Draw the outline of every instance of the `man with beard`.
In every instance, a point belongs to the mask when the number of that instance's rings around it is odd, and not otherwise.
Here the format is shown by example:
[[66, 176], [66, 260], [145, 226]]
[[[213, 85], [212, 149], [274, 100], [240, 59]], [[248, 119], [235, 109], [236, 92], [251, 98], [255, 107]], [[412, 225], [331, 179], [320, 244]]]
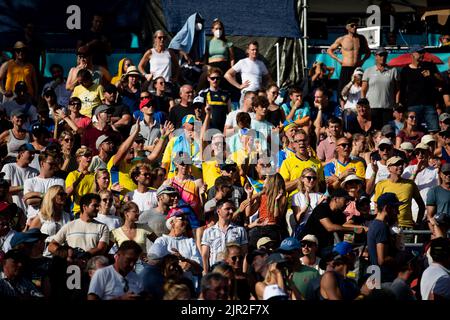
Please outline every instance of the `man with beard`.
[[135, 202], [138, 206], [141, 213], [144, 211], [149, 210], [157, 206], [156, 191], [148, 189], [152, 186], [152, 170], [149, 164], [139, 163], [133, 167], [130, 171], [130, 176], [133, 181], [137, 186], [137, 189], [132, 191], [127, 194], [128, 200]]

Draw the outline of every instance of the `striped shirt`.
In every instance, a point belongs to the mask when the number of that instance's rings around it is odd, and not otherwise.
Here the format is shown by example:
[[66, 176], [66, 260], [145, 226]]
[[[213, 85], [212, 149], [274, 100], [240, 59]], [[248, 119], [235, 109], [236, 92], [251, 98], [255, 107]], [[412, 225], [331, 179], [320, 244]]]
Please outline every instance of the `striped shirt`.
[[246, 230], [242, 227], [236, 225], [232, 223], [228, 226], [225, 234], [219, 227], [217, 222], [216, 224], [209, 228], [205, 230], [202, 238], [201, 245], [208, 246], [210, 250], [209, 261], [209, 265], [211, 266], [220, 260], [218, 256], [224, 253], [226, 248], [226, 243], [235, 243], [241, 245], [246, 245], [248, 242]]

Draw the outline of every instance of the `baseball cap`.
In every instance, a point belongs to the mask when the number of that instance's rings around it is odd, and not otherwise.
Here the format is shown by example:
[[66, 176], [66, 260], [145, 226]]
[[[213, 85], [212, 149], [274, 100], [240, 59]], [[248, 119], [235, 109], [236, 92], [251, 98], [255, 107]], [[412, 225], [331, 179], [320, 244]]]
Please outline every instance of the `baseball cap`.
[[188, 154], [184, 152], [178, 152], [178, 153], [173, 160], [175, 164], [192, 164], [192, 161]]
[[263, 237], [258, 240], [256, 245], [258, 249], [261, 249], [261, 247], [271, 242], [275, 242], [275, 240], [270, 239], [272, 238], [267, 237]]
[[262, 249], [257, 248], [259, 249], [253, 251], [248, 254], [246, 259], [247, 259], [248, 264], [250, 264], [251, 265], [253, 261], [256, 256], [264, 256], [269, 254], [269, 253], [266, 249], [260, 248]]
[[414, 149], [414, 145], [410, 142], [403, 142], [400, 146], [401, 149], [407, 151], [413, 151]]
[[370, 106], [370, 103], [368, 99], [366, 98], [361, 98], [357, 101], [357, 105], [366, 106]]
[[436, 142], [436, 139], [432, 136], [434, 135], [426, 134], [428, 135], [424, 135], [421, 139], [421, 143], [426, 144], [427, 144], [431, 142]]
[[410, 49], [410, 51], [408, 52], [412, 53], [416, 52], [421, 53], [425, 52], [425, 48], [423, 46], [419, 45], [413, 45]]
[[23, 144], [18, 148], [18, 152], [27, 151], [34, 153], [37, 153], [38, 152], [34, 147], [33, 145], [29, 143], [24, 143], [26, 144]]
[[43, 93], [43, 96], [49, 97], [50, 96], [56, 96], [55, 90], [51, 87], [49, 87], [45, 89]]
[[361, 77], [364, 73], [363, 69], [360, 67], [358, 67], [354, 70], [353, 75], [361, 75]]
[[387, 124], [382, 127], [381, 132], [383, 136], [387, 136], [389, 134], [395, 134], [394, 128], [392, 128], [392, 126], [388, 124]]
[[383, 47], [378, 47], [375, 52], [376, 55], [388, 54], [388, 51]]
[[353, 248], [351, 244], [349, 242], [343, 241], [342, 242], [336, 243], [333, 248], [333, 252], [337, 253], [342, 256], [346, 255], [352, 252]]
[[42, 124], [38, 123], [37, 123], [32, 126], [31, 131], [32, 135], [36, 135], [42, 133], [49, 133], [49, 132]]
[[15, 116], [16, 117], [25, 117], [26, 115], [22, 109], [14, 109], [16, 110], [12, 110], [10, 114], [11, 117]]
[[281, 251], [292, 251], [300, 249], [301, 246], [299, 240], [293, 237], [287, 237], [282, 241], [278, 250]]
[[315, 235], [309, 234], [307, 235], [306, 235], [302, 238], [301, 242], [306, 241], [308, 241], [314, 243], [318, 246], [319, 243], [317, 237]]
[[144, 98], [140, 100], [139, 109], [141, 110], [145, 107], [151, 107], [152, 105], [152, 101], [151, 97], [148, 97]]
[[272, 285], [267, 285], [264, 290], [263, 299], [264, 300], [279, 300], [277, 299], [287, 300], [287, 295], [285, 291], [280, 287], [276, 284]]
[[143, 135], [139, 134], [135, 137], [134, 141], [145, 141], [147, 140], [146, 137], [145, 139]]
[[404, 160], [400, 157], [396, 156], [392, 156], [394, 157], [389, 158], [386, 163], [387, 166], [393, 165], [399, 162], [404, 162]]
[[173, 210], [169, 213], [171, 214], [167, 216], [166, 224], [166, 228], [169, 230], [171, 230], [172, 226], [171, 227], [171, 222], [178, 217], [185, 217], [185, 212], [181, 210]]
[[445, 172], [450, 172], [450, 163], [446, 163], [441, 166], [441, 170], [440, 171], [444, 173]]
[[363, 182], [363, 180], [361, 178], [354, 174], [350, 174], [352, 175], [348, 175], [341, 184], [341, 188], [344, 188], [347, 182], [352, 181], [356, 181], [362, 184]]
[[219, 165], [220, 170], [225, 170], [229, 168], [237, 168], [237, 164], [234, 161], [230, 160], [227, 159], [226, 161], [220, 164]]
[[399, 201], [397, 196], [396, 195], [396, 194], [389, 192], [382, 194], [377, 200], [377, 207], [380, 209], [387, 205], [394, 206], [399, 206], [405, 203]]
[[17, 205], [13, 203], [11, 204], [5, 201], [1, 201], [0, 204], [0, 216], [9, 216], [12, 214], [16, 213], [18, 209]]
[[90, 51], [88, 46], [83, 46], [79, 47], [77, 51], [77, 55], [88, 56], [90, 55]]
[[450, 254], [450, 243], [448, 238], [443, 238], [442, 237], [431, 240], [430, 254], [434, 261], [435, 260], [440, 260], [447, 258]]
[[193, 101], [193, 105], [199, 104], [203, 105], [205, 104], [205, 100], [204, 97], [200, 96], [196, 96], [198, 97], [195, 97]]
[[385, 138], [381, 139], [378, 145], [379, 146], [383, 145], [384, 144], [392, 146], [393, 145], [392, 141], [388, 138]]
[[333, 192], [330, 195], [330, 199], [333, 198], [337, 198], [342, 197], [346, 199], [346, 200], [350, 200], [351, 198], [347, 191], [343, 190], [345, 189], [338, 188], [340, 189], [337, 189]]
[[276, 252], [269, 255], [266, 260], [266, 264], [279, 263], [287, 262], [286, 261], [286, 259], [285, 259], [283, 254], [279, 252]]
[[25, 232], [18, 232], [12, 237], [10, 242], [11, 246], [11, 248], [15, 248], [18, 245], [24, 243], [32, 243], [36, 242], [41, 239], [47, 238], [47, 235], [42, 233], [39, 228], [34, 228], [30, 229]]
[[195, 116], [191, 114], [187, 114], [189, 115], [184, 116], [182, 120], [182, 125], [184, 125], [186, 123], [194, 124], [195, 122]]
[[346, 25], [352, 24], [353, 23], [357, 24], [359, 23], [359, 19], [355, 18], [350, 18], [346, 21]]
[[112, 112], [112, 108], [106, 105], [100, 105], [95, 109], [95, 113], [93, 113], [97, 116], [100, 112], [101, 113], [105, 112], [110, 113]]
[[174, 187], [167, 185], [162, 184], [157, 190], [156, 195], [159, 196], [163, 194], [178, 194], [178, 192]]
[[427, 151], [429, 150], [429, 146], [427, 144], [420, 142], [422, 143], [418, 143], [415, 148], [414, 150], [420, 149], [423, 150], [427, 150]]
[[98, 137], [96, 141], [96, 149], [99, 149], [102, 143], [104, 143], [104, 142], [112, 139], [108, 136], [106, 135], [102, 135]]
[[25, 81], [19, 81], [17, 82], [16, 83], [14, 89], [15, 92], [23, 91], [27, 91], [28, 89], [28, 87]]
[[440, 113], [439, 120], [439, 121], [443, 122], [449, 119], [450, 119], [450, 114], [446, 113], [442, 113], [441, 115]]
[[283, 123], [283, 131], [285, 132], [294, 127], [298, 127], [298, 125], [294, 122], [296, 121], [290, 120], [285, 120]]
[[20, 41], [18, 41], [14, 44], [13, 49], [20, 49], [27, 48], [27, 46], [24, 42]]

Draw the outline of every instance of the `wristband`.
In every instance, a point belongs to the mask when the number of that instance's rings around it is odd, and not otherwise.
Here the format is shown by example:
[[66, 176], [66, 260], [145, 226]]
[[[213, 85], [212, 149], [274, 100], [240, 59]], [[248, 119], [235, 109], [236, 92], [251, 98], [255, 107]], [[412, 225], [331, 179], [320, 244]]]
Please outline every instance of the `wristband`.
[[354, 227], [353, 230], [356, 234], [358, 232], [358, 228], [356, 227]]
[[167, 138], [167, 135], [162, 135], [161, 138], [163, 140]]

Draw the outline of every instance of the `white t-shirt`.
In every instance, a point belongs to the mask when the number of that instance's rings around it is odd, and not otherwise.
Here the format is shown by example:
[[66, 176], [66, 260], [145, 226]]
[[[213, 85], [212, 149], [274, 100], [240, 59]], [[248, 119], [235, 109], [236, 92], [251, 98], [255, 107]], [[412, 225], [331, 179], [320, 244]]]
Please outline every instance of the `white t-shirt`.
[[361, 97], [361, 87], [358, 87], [354, 85], [352, 85], [348, 93], [346, 102], [344, 106], [344, 109], [349, 109], [355, 111], [356, 111], [356, 106], [357, 102]]
[[109, 231], [111, 231], [122, 226], [122, 220], [120, 217], [112, 215], [107, 215], [101, 214], [99, 213], [95, 219], [93, 220], [95, 220], [106, 225], [108, 227]]
[[[31, 178], [35, 177], [39, 175], [39, 171], [30, 167], [23, 168], [19, 167], [16, 163], [9, 163], [4, 165], [1, 172], [5, 173], [4, 179], [9, 181], [11, 185], [15, 187], [24, 185], [25, 180]], [[26, 206], [23, 200], [23, 194], [24, 196], [23, 190], [15, 195], [12, 196], [12, 199], [15, 204], [25, 212], [26, 210]]]
[[99, 269], [95, 272], [90, 283], [88, 294], [94, 294], [102, 300], [109, 300], [125, 295], [124, 289], [126, 285], [128, 281], [128, 292], [138, 294], [142, 293], [144, 289], [142, 282], [139, 276], [133, 271], [129, 273], [124, 277], [114, 269], [114, 265], [110, 265], [110, 266]]
[[261, 87], [262, 81], [262, 77], [268, 74], [268, 70], [264, 64], [261, 60], [256, 60], [254, 61], [248, 58], [239, 60], [232, 68], [238, 73], [241, 73], [242, 83], [248, 80], [250, 81], [250, 85], [242, 90], [249, 91], [258, 91]]
[[60, 244], [67, 243], [70, 247], [75, 248], [80, 248], [86, 251], [96, 248], [100, 241], [104, 242], [109, 245], [109, 231], [107, 226], [94, 220], [93, 222], [86, 222], [80, 219], [76, 219], [63, 226], [54, 237], [53, 239]]
[[[422, 198], [424, 202], [426, 202], [428, 191], [433, 187], [439, 185], [439, 172], [437, 168], [431, 167], [427, 167], [420, 171], [417, 175], [414, 181], [418, 187]], [[417, 165], [411, 165], [406, 167], [402, 175], [402, 178], [409, 179], [417, 168]], [[412, 209], [413, 219], [416, 220], [418, 212], [418, 206], [415, 200], [413, 198], [412, 203]]]
[[0, 250], [4, 252], [5, 253], [12, 249], [11, 246], [10, 242], [12, 238], [16, 233], [16, 231], [14, 230], [10, 230], [5, 236], [1, 237], [0, 238]]
[[437, 263], [433, 263], [423, 272], [421, 280], [420, 285], [422, 300], [428, 300], [430, 293], [433, 289], [438, 279], [442, 277], [450, 274], [450, 270], [448, 270], [441, 265]]
[[127, 195], [131, 201], [135, 202], [138, 206], [141, 213], [144, 211], [157, 207], [158, 203], [156, 195], [156, 191], [154, 191], [150, 190], [144, 193], [139, 192], [136, 190], [133, 191], [128, 193]]
[[[319, 200], [322, 196], [324, 194], [320, 193], [311, 193], [309, 194], [310, 200], [310, 204], [305, 214], [304, 214], [300, 223], [306, 223], [306, 222], [310, 216], [313, 210], [317, 205]], [[299, 192], [292, 197], [292, 207], [297, 207], [301, 208], [305, 206], [307, 201], [306, 202], [306, 197], [303, 193]]]
[[[237, 126], [237, 122], [236, 118], [238, 113], [242, 112], [246, 112], [238, 108], [238, 110], [231, 111], [226, 117], [225, 126], [235, 127]], [[253, 112], [248, 112], [252, 120], [255, 118], [255, 113]]]
[[[383, 165], [380, 161], [377, 161], [378, 170], [376, 176], [375, 180], [375, 184], [376, 184], [380, 181], [385, 180], [387, 179], [389, 175], [389, 171], [388, 170], [387, 165]], [[372, 176], [373, 172], [372, 165], [368, 163], [366, 171], [366, 177], [365, 175], [366, 180], [370, 179]]]
[[[51, 186], [59, 185], [65, 188], [65, 182], [63, 179], [54, 177], [48, 178], [42, 178], [37, 176], [32, 178], [26, 179], [24, 183], [24, 189], [23, 194], [27, 194], [29, 192], [33, 192], [46, 193]], [[39, 212], [39, 207], [32, 206], [28, 206], [27, 211], [27, 215], [28, 219], [33, 218]]]

